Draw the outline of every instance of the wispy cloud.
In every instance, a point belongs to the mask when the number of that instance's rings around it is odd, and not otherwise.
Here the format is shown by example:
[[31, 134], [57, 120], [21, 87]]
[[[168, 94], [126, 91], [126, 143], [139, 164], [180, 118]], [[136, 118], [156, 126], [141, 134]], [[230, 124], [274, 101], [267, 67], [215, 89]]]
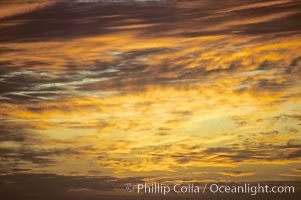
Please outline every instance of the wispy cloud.
[[23, 14], [28, 13], [41, 9], [46, 8], [46, 7], [54, 4], [60, 0], [37, 1], [27, 2], [26, 0], [22, 1], [14, 0], [7, 2], [0, 2], [1, 7], [0, 10], [0, 20], [3, 19]]
[[[212, 1], [175, 1], [162, 3], [109, 5], [103, 3], [91, 4], [62, 4], [51, 7], [32, 7], [6, 14], [0, 26], [0, 95], [1, 159], [5, 164], [3, 174], [29, 170], [33, 173], [48, 172], [67, 175], [97, 176], [101, 175], [126, 177], [147, 175], [154, 178], [164, 173], [169, 182], [175, 179], [189, 180], [193, 177], [176, 177], [182, 172], [200, 173], [198, 178], [215, 180], [222, 177], [228, 180], [235, 180], [239, 178], [267, 180], [273, 175], [278, 179], [286, 180], [287, 169], [293, 168], [301, 162], [300, 145], [300, 54], [300, 1], [269, 1], [265, 2], [247, 1], [242, 2], [226, 1], [222, 5]], [[27, 15], [15, 15], [29, 10], [33, 12]], [[285, 166], [277, 171], [275, 165]], [[246, 169], [251, 163], [255, 168]], [[69, 192], [76, 192], [77, 187]]]
[[219, 174], [227, 176], [239, 177], [244, 176], [252, 176], [256, 173], [255, 172], [243, 171], [222, 171], [224, 172], [219, 172]]

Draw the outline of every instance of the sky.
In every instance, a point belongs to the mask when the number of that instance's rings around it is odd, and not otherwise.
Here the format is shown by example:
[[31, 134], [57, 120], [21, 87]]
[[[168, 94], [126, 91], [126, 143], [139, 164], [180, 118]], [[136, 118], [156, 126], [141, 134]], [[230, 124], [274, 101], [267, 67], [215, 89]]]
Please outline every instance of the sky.
[[[143, 181], [168, 183], [179, 182], [216, 182], [301, 181], [301, 136], [300, 132], [301, 104], [301, 2], [297, 0], [248, 0], [242, 1], [226, 0], [220, 3], [214, 0], [176, 1], [130, 1], [116, 2], [104, 1], [84, 3], [73, 1], [33, 1], [29, 3], [19, 1], [0, 1], [0, 175], [4, 193], [26, 183], [29, 177], [38, 185], [47, 177], [61, 180], [61, 193], [103, 193], [102, 189], [117, 191], [126, 183]], [[15, 183], [15, 187], [7, 186], [8, 182]], [[75, 183], [65, 186], [65, 182]], [[78, 178], [90, 181], [78, 181]]]

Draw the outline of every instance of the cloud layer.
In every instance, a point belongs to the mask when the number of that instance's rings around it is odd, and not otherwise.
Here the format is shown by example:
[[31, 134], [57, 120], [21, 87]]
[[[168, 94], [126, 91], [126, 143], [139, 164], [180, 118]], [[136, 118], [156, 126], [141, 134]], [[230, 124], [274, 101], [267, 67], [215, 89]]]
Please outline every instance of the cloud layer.
[[301, 73], [300, 2], [292, 0], [262, 1], [249, 0], [241, 2], [229, 0], [219, 4], [214, 1], [176, 1], [140, 3], [101, 3], [73, 4], [63, 1], [54, 5], [35, 8], [30, 4], [30, 9], [20, 10], [16, 5], [0, 18], [0, 104], [0, 145], [1, 175], [10, 177], [20, 172], [31, 174], [58, 174], [50, 176], [106, 176], [118, 178], [141, 177], [146, 180], [171, 182], [175, 180], [184, 181], [199, 181], [203, 180], [225, 181], [300, 180], [301, 143], [300, 126], [300, 79]]

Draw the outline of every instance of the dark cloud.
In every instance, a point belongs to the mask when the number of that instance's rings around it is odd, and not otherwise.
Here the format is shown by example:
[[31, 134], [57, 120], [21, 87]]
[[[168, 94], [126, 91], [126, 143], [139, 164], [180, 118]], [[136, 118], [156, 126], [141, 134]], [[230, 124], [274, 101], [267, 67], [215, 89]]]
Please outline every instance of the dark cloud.
[[275, 130], [272, 131], [262, 132], [259, 134], [266, 135], [275, 135], [279, 134], [279, 131]]
[[[156, 199], [160, 200], [167, 199], [189, 199], [199, 197], [200, 193], [195, 196], [189, 194], [181, 195], [170, 194], [166, 196], [156, 195], [152, 196], [134, 193], [126, 193], [124, 190], [126, 184], [131, 183], [135, 184], [144, 182], [143, 177], [133, 178], [119, 178], [107, 176], [101, 177], [68, 176], [63, 176], [52, 174], [14, 174], [10, 175], [0, 175], [0, 193], [3, 198], [13, 200], [26, 199], [39, 200], [37, 199], [50, 200], [56, 199], [73, 200], [79, 200], [83, 199], [88, 200], [105, 199], [112, 200], [149, 199]], [[300, 182], [287, 181], [285, 182], [259, 182], [263, 185], [293, 185], [296, 189], [295, 194], [280, 194], [276, 195], [272, 194], [257, 194], [255, 197], [259, 199], [281, 198], [285, 198], [289, 195], [290, 199], [298, 199], [300, 195], [299, 190]], [[233, 196], [229, 194], [225, 195], [212, 194], [208, 193], [203, 194], [206, 199], [231, 199], [235, 198], [244, 199], [254, 199], [254, 196], [248, 194], [244, 195], [238, 194], [232, 194], [236, 196]], [[248, 183], [251, 185], [256, 185], [259, 183]], [[226, 183], [215, 183], [221, 185]], [[231, 183], [231, 185], [236, 185], [236, 183]]]
[[214, 158], [215, 161], [223, 160], [224, 164], [246, 162], [266, 161], [269, 162], [276, 161], [283, 162], [297, 160], [301, 158], [301, 146], [300, 140], [289, 140], [286, 145], [276, 145], [261, 143], [256, 142], [251, 139], [244, 142], [244, 147], [240, 146], [226, 147], [214, 147], [208, 148], [204, 150], [195, 151], [191, 151], [186, 153], [178, 153], [175, 155], [170, 156], [175, 159], [179, 164], [183, 164], [193, 162], [199, 162]]
[[[91, 36], [103, 36], [113, 33], [119, 33], [125, 30], [124, 26], [137, 27], [126, 29], [136, 31], [137, 37], [146, 37], [151, 39], [156, 36], [160, 37], [171, 36], [192, 38], [198, 36], [231, 35], [254, 35], [261, 36], [249, 42], [259, 42], [278, 37], [284, 38], [291, 34], [296, 34], [300, 32], [300, 1], [295, 1], [273, 4], [273, 1], [249, 1], [239, 2], [228, 0], [220, 4], [210, 1], [195, 1], [200, 6], [189, 6], [189, 1], [143, 4], [105, 4], [101, 3], [83, 4], [60, 3], [27, 13], [0, 20], [4, 23], [19, 22], [14, 25], [0, 27], [0, 42], [4, 44], [10, 41], [18, 42], [45, 41], [57, 40], [64, 41]], [[75, 62], [67, 56], [59, 54], [50, 62], [42, 60], [25, 60], [17, 62], [10, 60], [0, 62], [0, 84], [6, 87], [0, 87], [1, 101], [18, 103], [27, 102], [53, 101], [87, 91], [118, 91], [122, 92], [133, 91], [143, 91], [150, 86], [168, 86], [179, 87], [205, 83], [223, 77], [230, 77], [236, 72], [241, 72], [244, 67], [244, 59], [238, 58], [226, 63], [221, 64], [209, 59], [200, 60], [196, 68], [187, 68], [196, 58], [206, 52], [194, 52], [197, 54], [184, 54], [177, 57], [166, 58], [154, 66], [138, 60], [141, 58], [146, 59], [150, 56], [154, 55], [180, 53], [184, 49], [174, 48], [154, 48], [150, 47], [139, 50], [130, 50], [123, 52], [106, 52], [115, 58], [111, 61], [107, 62], [97, 59], [88, 64]], [[299, 57], [291, 59], [291, 64], [278, 74], [287, 80], [280, 83], [277, 79], [252, 77], [242, 80], [238, 92], [280, 92], [296, 84], [300, 72]], [[268, 70], [279, 68], [285, 64], [279, 61], [266, 60], [257, 64], [257, 70]], [[26, 50], [3, 46], [0, 50], [3, 54], [14, 53], [27, 55]], [[46, 70], [60, 61], [60, 73], [55, 74], [50, 70]], [[219, 49], [230, 45], [225, 41], [221, 41], [209, 48]], [[269, 19], [268, 16], [280, 14], [277, 19]], [[268, 3], [264, 6], [252, 6], [257, 3]], [[211, 65], [222, 65], [209, 69], [205, 68]], [[283, 13], [296, 13], [288, 16], [282, 16]], [[252, 20], [260, 18], [261, 22], [252, 22]], [[234, 48], [247, 44], [243, 42]], [[195, 59], [187, 58], [195, 55]], [[212, 31], [206, 30], [215, 27]], [[223, 57], [225, 55], [215, 55]]]
[[78, 155], [78, 151], [77, 151], [73, 149], [65, 148], [67, 149], [53, 149], [39, 150], [35, 150], [28, 148], [20, 148], [16, 149], [10, 148], [0, 148], [1, 155], [0, 157], [3, 159], [9, 160], [13, 160], [14, 162], [23, 161], [29, 162], [35, 164], [43, 164], [47, 165], [49, 164], [53, 164], [56, 162], [54, 158], [51, 157], [55, 156], [70, 155], [74, 155], [74, 156]]
[[293, 114], [289, 115], [285, 115], [285, 117], [291, 118], [299, 120], [301, 120], [301, 115], [296, 114]]
[[[6, 53], [17, 52], [22, 52], [23, 50], [22, 49], [18, 49], [6, 47], [1, 47], [0, 45], [0, 55], [2, 55]], [[4, 63], [0, 63], [0, 66], [4, 65], [2, 64]]]
[[[170, 35], [177, 31], [177, 35], [189, 37], [199, 36], [231, 34], [233, 32], [241, 34], [259, 34], [289, 32], [296, 32], [300, 31], [300, 13], [259, 23], [247, 23], [237, 26], [233, 26], [221, 28], [213, 31], [206, 31], [207, 27], [218, 25], [234, 20], [240, 20], [256, 18], [289, 11], [294, 12], [298, 12], [301, 5], [299, 1], [288, 2], [275, 5], [243, 9], [238, 9], [232, 12], [223, 12], [226, 10], [236, 6], [247, 6], [257, 2], [255, 1], [236, 2], [231, 0], [227, 0], [220, 4], [210, 1], [200, 1], [199, 6], [191, 7], [176, 7], [174, 3], [132, 4], [116, 4], [112, 5], [99, 3], [95, 4], [76, 4], [62, 3], [47, 7], [43, 9], [6, 19], [1, 20], [7, 24], [10, 20], [22, 20], [27, 21], [11, 27], [2, 27], [0, 37], [2, 42], [13, 41], [33, 41], [57, 39], [58, 40], [99, 35], [122, 31], [124, 25], [148, 24], [151, 26], [138, 29], [144, 35]], [[198, 27], [198, 29], [189, 32], [190, 27]], [[131, 22], [131, 20], [140, 20], [140, 22]]]
[[[11, 175], [2, 175], [0, 178], [0, 190], [1, 196], [11, 200], [18, 199], [22, 199], [26, 198], [35, 199], [78, 199], [77, 197], [69, 196], [68, 191], [72, 190], [87, 188], [85, 189], [100, 191], [112, 191], [118, 189], [123, 189], [126, 183], [135, 183], [143, 181], [139, 178], [128, 178], [120, 179], [113, 177], [93, 177], [71, 176], [61, 176], [53, 174], [15, 174]], [[99, 193], [95, 196], [89, 197], [92, 199], [97, 199], [101, 197]], [[87, 195], [81, 198], [86, 199]]]
[[47, 136], [42, 135], [37, 133], [32, 130], [37, 128], [34, 124], [24, 123], [11, 122], [3, 120], [0, 120], [0, 142], [7, 142], [11, 141], [16, 142], [20, 142], [24, 144], [29, 144], [38, 143], [43, 141], [46, 139], [48, 139]]
[[[221, 149], [211, 148], [206, 150], [205, 152], [208, 153], [215, 154], [219, 157], [221, 157], [228, 158], [234, 162], [248, 161], [252, 160], [257, 161], [261, 160], [266, 161], [273, 161], [277, 160], [281, 161], [282, 160], [284, 161], [296, 159], [301, 157], [300, 149], [301, 147], [298, 143], [298, 145], [290, 145], [290, 144], [283, 146], [277, 146], [263, 147], [257, 146], [261, 144], [257, 144], [256, 146], [251, 147], [252, 148], [240, 149], [229, 149], [231, 148]], [[284, 153], [283, 150], [287, 150]], [[228, 153], [234, 153], [230, 155]], [[297, 148], [297, 150], [294, 149]], [[225, 153], [225, 155], [222, 154]]]
[[[35, 145], [44, 144], [45, 142], [49, 143], [54, 142], [59, 143], [61, 141], [52, 139], [44, 135], [37, 132], [36, 130], [40, 130], [41, 128], [35, 126], [35, 125], [27, 123], [14, 123], [6, 121], [2, 121], [0, 124], [0, 142], [13, 142], [18, 146], [12, 147], [7, 147], [1, 146], [0, 151], [0, 157], [3, 162], [7, 164], [11, 171], [16, 166], [21, 167], [20, 163], [25, 162], [34, 164], [45, 165], [54, 164], [56, 161], [55, 157], [73, 156], [75, 157], [79, 155], [79, 150], [96, 150], [90, 147], [66, 148], [59, 148], [39, 149], [35, 147]], [[65, 143], [68, 141], [63, 141]]]

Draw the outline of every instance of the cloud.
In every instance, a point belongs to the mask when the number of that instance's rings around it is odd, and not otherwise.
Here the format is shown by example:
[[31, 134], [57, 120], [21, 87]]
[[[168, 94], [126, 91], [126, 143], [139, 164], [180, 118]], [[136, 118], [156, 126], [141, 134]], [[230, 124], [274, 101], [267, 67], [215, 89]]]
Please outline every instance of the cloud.
[[[50, 39], [66, 39], [70, 36], [78, 38], [79, 37], [100, 35], [119, 32], [121, 30], [132, 30], [140, 32], [142, 36], [146, 36], [150, 35], [157, 36], [182, 36], [189, 37], [230, 34], [251, 34], [274, 33], [289, 32], [293, 33], [299, 30], [298, 21], [299, 13], [298, 11], [299, 1], [268, 1], [264, 3], [266, 6], [260, 7], [254, 6], [253, 1], [248, 1], [241, 3], [230, 1], [221, 5], [217, 5], [209, 1], [204, 2], [199, 1], [197, 7], [189, 8], [184, 6], [190, 2], [168, 3], [155, 3], [145, 6], [139, 4], [135, 6], [131, 4], [122, 4], [122, 7], [118, 6], [112, 6], [112, 9], [106, 9], [107, 5], [102, 3], [86, 4], [72, 4], [72, 6], [63, 6], [71, 4], [66, 2], [42, 12], [36, 12], [22, 17], [27, 22], [16, 24], [13, 28], [10, 26], [3, 28], [13, 34], [0, 35], [3, 41], [10, 41], [16, 38], [18, 30], [22, 30], [22, 34], [23, 40], [32, 41]], [[31, 11], [49, 3], [41, 3], [37, 5], [34, 4], [15, 6], [2, 17], [13, 15], [19, 13]], [[44, 16], [44, 19], [50, 16], [53, 10], [56, 14], [56, 20], [49, 19], [47, 25], [47, 34], [36, 34], [34, 27], [39, 24], [38, 20], [40, 16]], [[73, 10], [80, 10], [82, 14], [77, 16]], [[200, 28], [195, 30], [190, 30], [189, 27], [196, 27]], [[223, 12], [230, 9], [236, 12]], [[137, 6], [140, 12], [134, 12]], [[96, 13], [100, 17], [92, 18]], [[148, 8], [155, 8], [150, 13]], [[64, 13], [68, 14], [68, 18], [64, 17]], [[276, 26], [273, 24], [280, 24], [284, 26]], [[39, 26], [46, 26], [43, 23]], [[208, 7], [213, 8], [208, 11]], [[106, 20], [109, 16], [110, 21]], [[125, 26], [133, 28], [124, 28]], [[67, 30], [65, 27], [71, 27]], [[169, 13], [168, 17], [165, 13]]]
[[301, 172], [301, 169], [299, 168], [295, 168], [297, 169], [292, 169], [297, 172]]
[[301, 175], [299, 174], [280, 174], [280, 176], [289, 177], [295, 178], [296, 180], [300, 180]]
[[[8, 199], [21, 199], [25, 198], [50, 200], [51, 199], [76, 199], [78, 200], [83, 199], [94, 200], [102, 198], [109, 199], [124, 199], [143, 198], [144, 194], [131, 193], [125, 192], [124, 188], [127, 183], [137, 184], [138, 183], [143, 183], [146, 177], [132, 178], [134, 177], [123, 178], [119, 178], [111, 176], [94, 177], [74, 176], [64, 176], [53, 174], [14, 174], [12, 175], [1, 175], [0, 182], [2, 186], [0, 189], [2, 196]], [[261, 185], [267, 185], [271, 186], [278, 185], [293, 185], [295, 188], [295, 195], [298, 195], [300, 182], [286, 181], [287, 182], [274, 181], [272, 182], [260, 182]], [[177, 197], [171, 193], [163, 198], [165, 199], [183, 199], [183, 196]], [[258, 198], [264, 198], [265, 194], [257, 194]], [[205, 193], [206, 199], [210, 199], [213, 197]], [[251, 185], [257, 185], [258, 183], [247, 182]], [[235, 193], [235, 197], [245, 197]], [[268, 194], [269, 197], [277, 197], [272, 194]], [[195, 185], [199, 185], [199, 181], [193, 184]], [[231, 183], [231, 185], [236, 185], [239, 183]], [[192, 193], [188, 198], [194, 197]], [[216, 182], [219, 185], [225, 184]], [[181, 181], [176, 183], [182, 183]], [[162, 197], [156, 197], [160, 199]], [[232, 196], [227, 196], [232, 198]], [[216, 194], [214, 198], [216, 198]]]
[[56, 0], [44, 1], [38, 1], [36, 2], [32, 1], [32, 3], [28, 3], [24, 1], [12, 0], [14, 1], [5, 2], [1, 2], [0, 16], [0, 20], [3, 19], [15, 16], [32, 12], [42, 9], [51, 5], [52, 5], [57, 2]]
[[219, 174], [227, 176], [237, 177], [246, 176], [252, 176], [256, 173], [255, 172], [245, 171], [222, 171], [224, 172], [219, 172]]
[[[80, 197], [82, 199], [93, 198], [91, 199], [99, 198], [105, 194], [105, 191], [110, 191], [112, 192], [108, 194], [114, 194], [112, 191], [116, 190], [120, 190], [124, 188], [125, 184], [130, 182], [134, 183], [141, 182], [141, 178], [120, 178], [105, 176], [107, 177], [94, 177], [72, 176], [63, 176], [52, 174], [15, 174], [11, 175], [1, 175], [1, 185], [9, 182], [12, 184], [9, 188], [8, 186], [1, 187], [0, 191], [3, 196], [10, 199], [18, 199], [30, 197], [34, 199], [70, 199], [79, 198], [79, 196], [74, 197], [74, 192], [80, 192]], [[89, 191], [93, 192], [93, 197]], [[88, 193], [84, 193], [85, 189]]]
[[7, 148], [2, 148], [0, 149], [1, 153], [1, 158], [4, 159], [18, 161], [25, 161], [29, 162], [33, 164], [52, 164], [56, 161], [51, 157], [53, 156], [72, 155], [76, 155], [77, 153], [78, 152], [72, 149], [56, 149], [40, 150], [36, 150], [24, 148], [17, 149]]
[[[211, 1], [181, 1], [168, 3], [107, 5], [101, 4], [62, 4], [51, 6], [22, 15], [2, 19], [0, 29], [0, 98], [1, 158], [5, 163], [4, 173], [13, 173], [23, 169], [31, 169], [32, 173], [48, 172], [62, 174], [97, 176], [101, 175], [128, 176], [151, 175], [157, 177], [164, 173], [170, 179], [185, 170], [203, 171], [228, 172], [224, 167], [233, 167], [232, 175], [225, 177], [230, 180], [235, 175], [239, 175], [240, 167], [253, 164], [257, 174], [246, 179], [269, 179], [274, 175], [281, 179], [280, 174], [289, 174], [286, 170], [300, 163], [300, 110], [298, 106], [300, 99], [300, 50], [299, 1], [243, 1], [226, 1], [221, 4]], [[280, 172], [270, 168], [266, 174], [262, 166], [281, 165], [288, 165]], [[70, 189], [70, 193], [77, 193], [83, 190], [94, 193], [94, 189], [82, 186]], [[202, 178], [218, 179], [209, 174], [202, 174]], [[187, 176], [179, 178], [187, 181]]]

